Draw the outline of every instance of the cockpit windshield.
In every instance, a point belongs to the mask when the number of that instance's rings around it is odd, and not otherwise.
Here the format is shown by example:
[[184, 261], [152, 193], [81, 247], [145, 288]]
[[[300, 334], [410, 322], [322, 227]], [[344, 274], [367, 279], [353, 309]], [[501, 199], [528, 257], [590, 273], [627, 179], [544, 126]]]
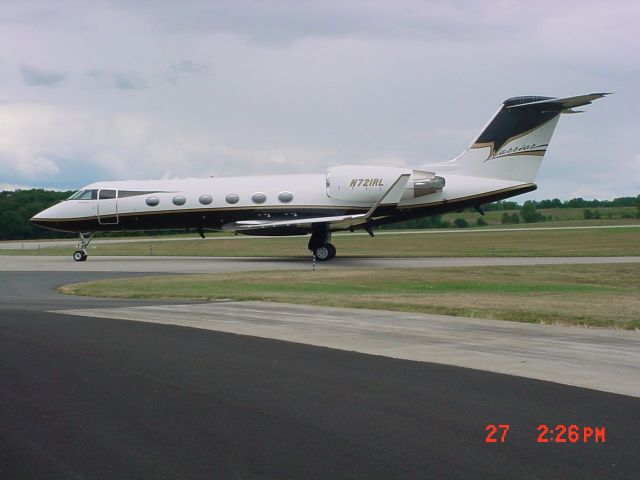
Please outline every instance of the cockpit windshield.
[[67, 199], [68, 200], [93, 200], [97, 199], [97, 189], [94, 189], [90, 190], [80, 190], [76, 192]]

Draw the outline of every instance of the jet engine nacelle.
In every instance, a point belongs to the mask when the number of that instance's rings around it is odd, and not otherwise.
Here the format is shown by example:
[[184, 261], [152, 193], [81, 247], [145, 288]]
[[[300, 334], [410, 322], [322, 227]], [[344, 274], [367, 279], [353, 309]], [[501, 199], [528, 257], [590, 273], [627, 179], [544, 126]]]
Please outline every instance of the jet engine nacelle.
[[445, 180], [443, 177], [437, 176], [432, 172], [414, 170], [412, 175], [411, 182], [413, 190], [412, 195], [413, 198], [421, 197], [423, 196], [432, 194], [443, 189], [445, 185]]
[[327, 195], [336, 200], [373, 203], [380, 199], [401, 175], [412, 174], [402, 198], [405, 199], [418, 197], [430, 194], [443, 189], [445, 183], [444, 178], [436, 176], [431, 172], [426, 172], [399, 167], [355, 165], [351, 166], [340, 166], [329, 168], [326, 174]]

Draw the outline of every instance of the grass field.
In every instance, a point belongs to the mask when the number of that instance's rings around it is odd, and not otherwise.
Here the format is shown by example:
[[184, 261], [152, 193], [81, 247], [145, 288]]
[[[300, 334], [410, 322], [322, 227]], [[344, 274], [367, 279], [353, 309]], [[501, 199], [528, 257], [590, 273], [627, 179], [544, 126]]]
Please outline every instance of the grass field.
[[[551, 220], [534, 224], [529, 224], [521, 223], [513, 226], [576, 226], [599, 225], [610, 225], [637, 222], [635, 218], [638, 210], [634, 207], [609, 207], [607, 208], [594, 208], [590, 209], [593, 213], [598, 212], [602, 218], [586, 220], [584, 218], [584, 209], [580, 208], [559, 208], [537, 209], [537, 212], [547, 217], [551, 217]], [[465, 211], [458, 213], [450, 213], [442, 216], [442, 220], [452, 223], [457, 217], [464, 218], [472, 227], [480, 216], [477, 212], [471, 211]], [[504, 212], [510, 215], [519, 212], [519, 210], [513, 210], [503, 211], [498, 210], [494, 211], [487, 211], [483, 219], [491, 226], [501, 226], [501, 218]]]
[[[98, 296], [167, 298], [255, 300], [459, 315], [483, 318], [634, 329], [640, 327], [640, 264], [619, 265], [606, 265], [417, 269], [360, 269], [352, 271], [333, 270], [245, 273], [217, 275], [159, 277], [98, 282], [85, 285], [62, 287], [64, 293]], [[333, 240], [341, 256], [361, 257], [522, 256], [640, 256], [640, 226], [631, 228], [525, 231], [517, 229], [496, 232], [478, 229], [467, 231], [429, 231], [425, 233], [390, 233], [371, 238], [361, 235], [336, 235]], [[101, 244], [90, 250], [90, 255], [150, 255], [169, 255], [302, 257], [308, 255], [305, 237], [271, 238], [232, 237], [209, 239], [173, 239], [151, 243], [147, 241]], [[69, 255], [69, 248], [54, 248], [41, 251]]]
[[522, 267], [398, 269], [379, 269], [296, 271], [173, 276], [99, 281], [62, 287], [61, 292], [81, 295], [128, 298], [172, 298], [205, 300], [216, 299], [253, 300], [360, 308], [382, 309], [408, 312], [435, 313], [527, 322], [579, 325], [633, 329], [640, 328], [640, 264], [610, 264], [606, 265], [570, 265]]
[[[339, 256], [356, 257], [421, 257], [460, 256], [631, 256], [640, 255], [640, 225], [636, 227], [578, 230], [543, 230], [525, 231], [518, 229], [496, 232], [479, 229], [467, 230], [428, 230], [423, 233], [384, 233], [373, 238], [363, 235], [353, 234], [335, 235], [332, 241], [337, 247]], [[204, 240], [197, 238], [186, 239], [180, 238], [154, 242], [144, 238], [134, 242], [108, 243], [92, 243], [88, 251], [90, 255], [228, 256], [271, 257], [309, 257], [307, 246], [308, 237], [256, 238], [238, 236], [234, 237], [215, 237]], [[74, 247], [48, 247], [43, 242], [41, 250], [0, 250], [0, 254], [27, 255], [71, 255]]]

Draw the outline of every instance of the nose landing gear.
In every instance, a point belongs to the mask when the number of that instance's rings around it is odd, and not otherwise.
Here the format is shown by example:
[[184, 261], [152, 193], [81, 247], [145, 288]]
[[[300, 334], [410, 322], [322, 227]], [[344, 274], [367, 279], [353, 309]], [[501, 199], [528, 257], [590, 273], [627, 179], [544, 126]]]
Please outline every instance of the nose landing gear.
[[90, 233], [88, 237], [89, 238], [85, 238], [84, 234], [80, 232], [79, 238], [80, 236], [77, 246], [78, 250], [73, 253], [73, 259], [78, 262], [82, 261], [86, 261], [88, 255], [86, 249], [89, 244], [94, 237], [95, 233]]

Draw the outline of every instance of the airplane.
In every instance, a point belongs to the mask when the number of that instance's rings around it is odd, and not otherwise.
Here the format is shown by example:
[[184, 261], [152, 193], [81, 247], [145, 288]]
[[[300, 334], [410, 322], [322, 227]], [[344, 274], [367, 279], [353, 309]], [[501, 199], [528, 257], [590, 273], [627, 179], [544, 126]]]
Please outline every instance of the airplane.
[[363, 229], [373, 236], [373, 227], [471, 208], [483, 214], [482, 205], [537, 190], [534, 180], [561, 113], [581, 113], [574, 109], [591, 103], [609, 93], [593, 93], [563, 98], [536, 96], [520, 96], [507, 99], [466, 150], [452, 160], [413, 168], [385, 166], [351, 165], [334, 166], [319, 174], [306, 174], [137, 181], [133, 180], [93, 183], [84, 187], [65, 200], [35, 215], [30, 222], [49, 229], [79, 233], [78, 249], [72, 254], [75, 261], [87, 260], [87, 247], [97, 232], [173, 229], [194, 229], [204, 239], [204, 229], [268, 236], [309, 235], [308, 248], [319, 262], [335, 258], [336, 248], [330, 241], [333, 232]]

